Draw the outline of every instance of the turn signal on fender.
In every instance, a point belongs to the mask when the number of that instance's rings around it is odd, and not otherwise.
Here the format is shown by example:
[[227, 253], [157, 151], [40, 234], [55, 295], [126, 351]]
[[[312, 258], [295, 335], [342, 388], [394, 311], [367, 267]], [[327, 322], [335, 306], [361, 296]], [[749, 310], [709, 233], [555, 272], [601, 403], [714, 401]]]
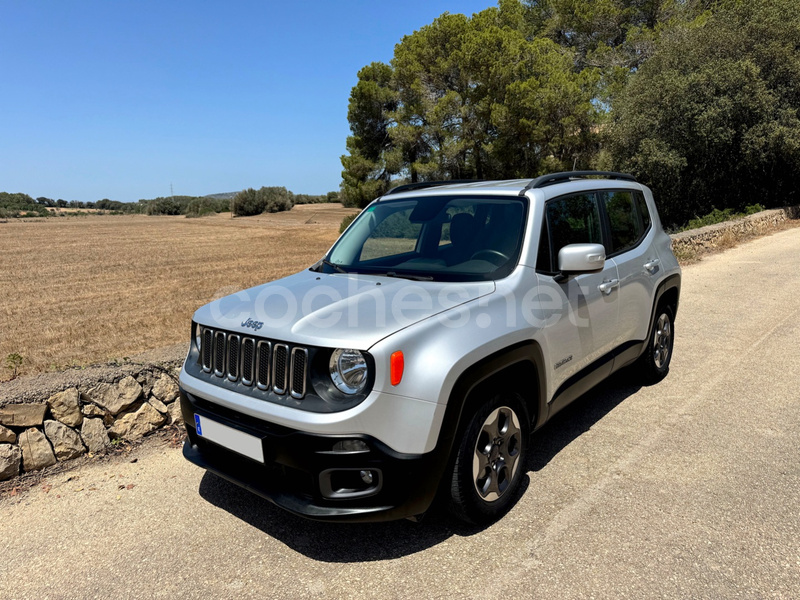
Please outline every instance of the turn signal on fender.
[[390, 372], [391, 384], [394, 386], [398, 385], [402, 380], [404, 368], [404, 356], [402, 351], [395, 351], [390, 358]]

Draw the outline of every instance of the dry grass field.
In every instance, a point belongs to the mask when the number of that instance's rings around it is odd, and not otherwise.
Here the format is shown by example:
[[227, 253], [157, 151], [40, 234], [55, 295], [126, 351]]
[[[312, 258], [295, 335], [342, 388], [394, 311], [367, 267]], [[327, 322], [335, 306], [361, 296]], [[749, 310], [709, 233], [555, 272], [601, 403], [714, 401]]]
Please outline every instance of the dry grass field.
[[9, 220], [0, 224], [0, 381], [10, 378], [11, 371], [5, 368], [6, 357], [15, 352], [24, 358], [19, 374], [29, 374], [66, 367], [123, 358], [139, 352], [188, 340], [190, 319], [195, 309], [216, 297], [294, 273], [318, 260], [336, 239], [341, 218], [355, 211], [335, 205], [298, 205], [290, 212], [233, 219], [227, 214], [201, 218], [137, 216], [95, 216], [49, 219]]

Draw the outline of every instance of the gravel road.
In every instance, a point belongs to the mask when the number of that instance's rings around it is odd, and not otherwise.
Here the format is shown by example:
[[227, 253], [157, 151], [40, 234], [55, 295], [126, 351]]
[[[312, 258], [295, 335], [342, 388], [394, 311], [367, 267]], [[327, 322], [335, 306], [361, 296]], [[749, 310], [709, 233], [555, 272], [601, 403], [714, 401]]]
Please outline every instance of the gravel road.
[[365, 525], [322, 524], [298, 519], [184, 461], [179, 451], [155, 439], [127, 458], [89, 464], [53, 477], [20, 496], [0, 500], [0, 589], [4, 598], [403, 598], [735, 598], [796, 598], [800, 593], [800, 393], [798, 389], [800, 322], [800, 229], [793, 228], [749, 243], [686, 268], [671, 373], [663, 383], [643, 389], [631, 383], [631, 373], [623, 373], [578, 401], [537, 434], [535, 451], [529, 463], [525, 492], [508, 516], [488, 529], [476, 530], [460, 526], [439, 512], [423, 521]]

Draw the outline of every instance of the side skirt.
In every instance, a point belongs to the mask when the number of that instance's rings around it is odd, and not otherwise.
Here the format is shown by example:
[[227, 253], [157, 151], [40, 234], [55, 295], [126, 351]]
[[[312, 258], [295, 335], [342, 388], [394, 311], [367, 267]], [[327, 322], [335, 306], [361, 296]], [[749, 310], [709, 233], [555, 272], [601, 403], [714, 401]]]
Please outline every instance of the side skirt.
[[644, 350], [646, 343], [642, 341], [630, 341], [621, 345], [592, 363], [566, 380], [556, 392], [549, 406], [548, 419], [573, 401], [587, 392], [620, 369], [634, 362]]

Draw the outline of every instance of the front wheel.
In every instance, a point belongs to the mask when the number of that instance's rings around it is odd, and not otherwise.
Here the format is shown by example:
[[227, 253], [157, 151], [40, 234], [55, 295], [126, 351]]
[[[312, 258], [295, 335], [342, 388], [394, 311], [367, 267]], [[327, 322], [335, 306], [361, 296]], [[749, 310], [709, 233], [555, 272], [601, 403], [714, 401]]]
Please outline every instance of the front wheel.
[[507, 512], [516, 496], [524, 473], [530, 427], [524, 404], [518, 395], [498, 395], [477, 409], [470, 421], [460, 443], [453, 471], [451, 485], [451, 505], [456, 515], [463, 520], [480, 525], [491, 523]]
[[656, 312], [651, 334], [647, 347], [640, 360], [641, 369], [644, 382], [647, 386], [661, 381], [668, 373], [673, 351], [674, 337], [674, 314], [670, 306], [660, 306]]

